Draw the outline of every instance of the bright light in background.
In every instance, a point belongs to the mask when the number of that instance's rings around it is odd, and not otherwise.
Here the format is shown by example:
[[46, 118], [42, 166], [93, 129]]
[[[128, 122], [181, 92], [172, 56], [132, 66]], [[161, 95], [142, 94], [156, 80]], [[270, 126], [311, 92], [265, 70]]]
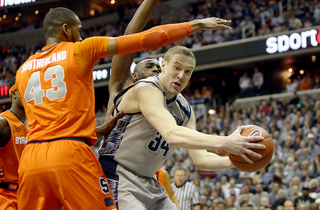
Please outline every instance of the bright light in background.
[[91, 9], [93, 10], [90, 10], [90, 15], [93, 16], [95, 15], [95, 10]]
[[18, 21], [19, 19], [19, 17], [15, 17], [15, 21]]
[[300, 70], [300, 74], [304, 74], [304, 70]]
[[3, 19], [6, 19], [7, 16], [5, 15], [3, 15]]
[[20, 13], [18, 13], [18, 17], [21, 17], [22, 14]]
[[290, 68], [287, 70], [291, 73], [293, 70], [294, 69]]
[[313, 63], [314, 62], [316, 61], [316, 56], [314, 54], [311, 58]]
[[215, 110], [211, 109], [207, 112], [211, 115], [215, 114]]
[[35, 13], [37, 16], [39, 14], [39, 10], [36, 10]]
[[115, 0], [111, 0], [111, 4], [115, 4]]

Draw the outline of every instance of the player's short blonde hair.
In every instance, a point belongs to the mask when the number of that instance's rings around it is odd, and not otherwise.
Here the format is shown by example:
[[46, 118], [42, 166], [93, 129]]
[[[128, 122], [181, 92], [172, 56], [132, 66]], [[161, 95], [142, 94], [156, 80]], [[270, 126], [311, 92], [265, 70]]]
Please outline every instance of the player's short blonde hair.
[[195, 62], [196, 60], [196, 59], [192, 51], [189, 49], [185, 47], [181, 46], [175, 46], [177, 47], [173, 47], [167, 51], [164, 57], [164, 59], [166, 62], [170, 62], [171, 58], [176, 54], [180, 54], [185, 55], [192, 58]]

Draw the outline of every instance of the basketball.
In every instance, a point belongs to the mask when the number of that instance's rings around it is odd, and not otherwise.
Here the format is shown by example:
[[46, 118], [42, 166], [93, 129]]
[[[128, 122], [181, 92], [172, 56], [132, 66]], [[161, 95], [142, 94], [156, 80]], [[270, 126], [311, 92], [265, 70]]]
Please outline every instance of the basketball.
[[266, 147], [264, 150], [260, 149], [252, 149], [253, 151], [262, 155], [262, 157], [260, 158], [256, 158], [249, 155], [247, 156], [255, 163], [251, 164], [247, 162], [241, 157], [237, 155], [234, 155], [229, 153], [229, 158], [234, 166], [241, 171], [248, 172], [255, 172], [260, 170], [264, 168], [268, 165], [272, 158], [273, 154], [273, 142], [270, 135], [266, 130], [259, 126], [253, 125], [247, 125], [241, 132], [242, 137], [243, 136], [260, 136], [264, 137], [264, 140], [257, 142], [256, 143], [265, 145]]

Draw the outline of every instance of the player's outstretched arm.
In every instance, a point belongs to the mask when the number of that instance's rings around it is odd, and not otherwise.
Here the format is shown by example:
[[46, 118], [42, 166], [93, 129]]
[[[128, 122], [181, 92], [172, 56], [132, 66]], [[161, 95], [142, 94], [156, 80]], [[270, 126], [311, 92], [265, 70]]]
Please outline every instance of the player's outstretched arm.
[[[246, 155], [250, 155], [257, 158], [261, 158], [261, 155], [251, 150], [252, 149], [265, 149], [265, 145], [255, 144], [254, 142], [263, 140], [263, 137], [246, 137], [239, 135], [242, 128], [238, 128], [231, 136], [216, 136], [204, 134], [192, 129], [177, 125], [175, 120], [169, 112], [164, 106], [163, 97], [163, 93], [157, 88], [150, 84], [141, 83], [136, 85], [133, 89], [133, 93], [127, 95], [126, 101], [130, 101], [130, 104], [120, 104], [119, 108], [129, 113], [141, 112], [147, 120], [163, 137], [169, 145], [172, 145], [182, 147], [189, 149], [207, 149], [205, 150], [223, 149], [240, 156], [244, 158], [247, 162], [252, 163], [252, 161]], [[230, 167], [231, 165], [225, 166]]]
[[168, 194], [171, 201], [176, 205], [178, 210], [180, 210], [180, 207], [179, 202], [172, 188], [170, 181], [170, 177], [167, 171], [165, 170], [163, 170], [164, 176], [164, 182], [166, 191]]
[[115, 108], [114, 104], [112, 107], [108, 109], [104, 122], [101, 126], [97, 126], [96, 129], [96, 133], [97, 137], [101, 137], [107, 135], [112, 129], [117, 121], [123, 114], [123, 113], [121, 110], [116, 116], [112, 116], [112, 114]]
[[2, 117], [0, 117], [0, 147], [4, 147], [10, 140], [11, 136], [11, 130], [9, 125], [6, 119]]
[[[121, 92], [123, 88], [128, 86], [132, 82], [132, 78], [130, 70], [131, 65], [133, 60], [135, 56], [135, 53], [127, 53], [129, 54], [118, 55], [114, 56], [112, 60], [111, 69], [112, 73], [109, 82], [109, 87], [108, 85], [110, 95], [108, 104], [108, 108], [112, 106], [114, 98], [117, 94]], [[135, 13], [132, 19], [129, 23], [127, 27], [124, 35], [134, 34], [141, 31], [145, 26], [148, 21], [153, 10], [158, 1], [159, 0], [144, 0]]]
[[231, 21], [213, 17], [203, 19], [195, 20], [188, 22], [173, 24], [163, 25], [154, 27], [146, 31], [132, 35], [116, 37], [117, 38], [110, 38], [108, 45], [108, 56], [119, 54], [123, 54], [140, 51], [146, 49], [155, 49], [163, 46], [177, 41], [191, 34], [196, 31], [205, 30], [232, 29], [228, 26], [231, 22]]

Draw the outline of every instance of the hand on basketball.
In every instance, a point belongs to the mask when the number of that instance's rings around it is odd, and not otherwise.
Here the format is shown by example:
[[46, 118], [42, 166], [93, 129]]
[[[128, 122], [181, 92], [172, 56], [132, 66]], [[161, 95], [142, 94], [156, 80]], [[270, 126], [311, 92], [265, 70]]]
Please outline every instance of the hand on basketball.
[[191, 25], [194, 31], [201, 30], [211, 30], [226, 29], [230, 29], [232, 28], [228, 26], [231, 22], [231, 20], [227, 20], [219, 18], [212, 17], [210, 18], [200, 19], [198, 20], [194, 20], [188, 23], [192, 24]]
[[248, 158], [248, 154], [249, 155], [256, 158], [260, 158], [263, 157], [259, 154], [251, 150], [252, 149], [265, 149], [265, 145], [260, 144], [256, 144], [253, 142], [257, 142], [260, 141], [264, 139], [264, 137], [258, 136], [247, 137], [243, 136], [240, 134], [244, 126], [240, 126], [229, 136], [230, 140], [226, 149], [227, 150], [232, 154], [241, 156], [247, 162], [252, 164], [253, 162], [252, 160]]

